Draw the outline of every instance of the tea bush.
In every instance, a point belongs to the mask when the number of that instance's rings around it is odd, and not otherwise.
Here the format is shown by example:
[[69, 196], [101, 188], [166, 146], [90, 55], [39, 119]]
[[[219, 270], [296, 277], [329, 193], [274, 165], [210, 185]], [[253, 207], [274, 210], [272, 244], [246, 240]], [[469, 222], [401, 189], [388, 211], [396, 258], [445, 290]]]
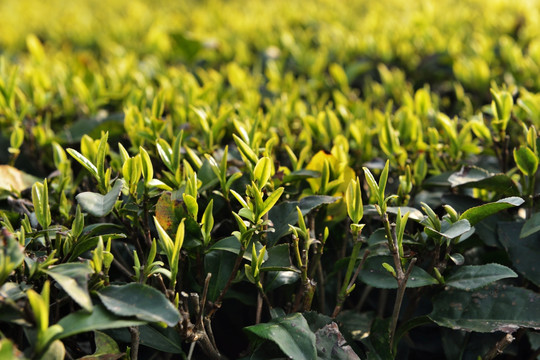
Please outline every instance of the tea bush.
[[195, 1], [62, 1], [8, 0], [0, 3], [0, 203], [1, 214], [0, 285], [0, 359], [262, 359], [493, 359], [536, 359], [540, 354], [540, 212], [538, 204], [538, 129], [540, 125], [540, 5], [529, 1], [401, 1]]

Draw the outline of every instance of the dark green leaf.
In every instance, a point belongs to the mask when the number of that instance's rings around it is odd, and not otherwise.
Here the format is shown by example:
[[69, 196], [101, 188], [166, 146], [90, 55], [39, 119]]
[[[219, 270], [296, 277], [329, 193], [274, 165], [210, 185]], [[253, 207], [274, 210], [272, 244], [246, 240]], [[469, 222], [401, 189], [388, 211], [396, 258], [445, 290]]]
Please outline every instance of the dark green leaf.
[[123, 113], [116, 113], [106, 117], [97, 116], [92, 118], [82, 118], [73, 123], [67, 128], [65, 130], [58, 134], [59, 138], [66, 142], [71, 144], [79, 142], [83, 135], [88, 135], [92, 138], [96, 138], [101, 136], [102, 131], [108, 131], [111, 137], [125, 134], [124, 119]]
[[501, 279], [517, 277], [517, 274], [509, 268], [505, 266], [497, 264], [486, 264], [484, 265], [470, 265], [458, 267], [456, 271], [452, 272], [445, 280], [445, 285], [452, 287], [465, 290], [469, 290], [479, 288]]
[[[162, 328], [150, 324], [150, 325], [139, 326], [139, 334], [140, 344], [151, 348], [157, 350], [174, 354], [183, 354], [182, 345], [182, 339], [176, 330], [172, 327]], [[131, 343], [131, 333], [126, 329], [116, 329], [118, 330], [109, 331], [112, 336], [122, 342]]]
[[65, 292], [83, 308], [88, 311], [92, 311], [92, 304], [89, 292], [88, 291], [88, 280], [93, 271], [93, 270], [88, 263], [65, 263], [50, 268], [44, 272], [50, 276], [63, 288]]
[[[393, 264], [393, 259], [389, 256], [372, 256], [366, 260], [364, 266], [359, 275], [359, 279], [365, 283], [374, 287], [378, 288], [393, 289], [397, 288], [397, 280], [384, 268], [382, 264], [385, 263]], [[417, 266], [415, 266], [407, 283], [407, 287], [410, 288], [419, 287], [438, 284], [438, 281], [421, 268]]]
[[500, 173], [498, 174], [491, 173], [484, 169], [473, 166], [468, 166], [457, 172], [452, 174], [448, 179], [452, 187], [474, 188], [483, 189], [490, 191], [494, 191], [499, 194], [512, 195], [518, 195], [519, 191], [516, 183], [508, 175]]
[[340, 322], [341, 326], [345, 333], [349, 332], [354, 340], [359, 341], [366, 338], [370, 335], [370, 331], [372, 323], [376, 315], [372, 312], [364, 313], [359, 313], [355, 311], [349, 310], [345, 310], [340, 313], [336, 319]]
[[367, 346], [369, 350], [368, 359], [387, 360], [393, 360], [394, 358], [391, 352], [392, 347], [390, 344], [390, 336], [389, 327], [391, 319], [381, 319], [377, 318], [373, 321], [370, 332], [370, 335], [364, 342]]
[[91, 331], [108, 329], [143, 325], [147, 322], [131, 318], [122, 318], [110, 312], [102, 305], [95, 305], [90, 313], [84, 310], [81, 310], [66, 316], [57, 323], [64, 329], [57, 338], [64, 338], [81, 333]]
[[461, 215], [460, 219], [464, 219], [468, 220], [471, 226], [473, 226], [483, 219], [502, 210], [521, 205], [525, 201], [521, 198], [517, 197], [509, 197], [500, 200], [496, 202], [486, 204], [471, 208], [466, 211]]
[[268, 249], [267, 252], [268, 259], [262, 264], [261, 271], [270, 269], [274, 270], [285, 269], [289, 270], [292, 266], [289, 251], [289, 244], [280, 244]]
[[268, 214], [268, 218], [272, 221], [275, 231], [267, 234], [267, 239], [268, 247], [272, 246], [282, 237], [289, 233], [289, 225], [295, 225], [298, 221], [298, 214], [296, 208], [298, 206], [304, 216], [313, 210], [325, 204], [330, 204], [335, 202], [340, 198], [323, 195], [314, 195], [312, 196], [307, 196], [299, 201], [289, 202], [283, 202], [272, 208]]
[[515, 269], [522, 275], [536, 285], [540, 287], [540, 268], [539, 264], [540, 254], [540, 232], [537, 232], [524, 238], [520, 238], [520, 234], [524, 225], [517, 222], [499, 222], [497, 228], [499, 239], [506, 251]]
[[535, 213], [526, 221], [521, 230], [520, 237], [521, 238], [525, 238], [536, 233], [540, 230], [540, 213]]
[[433, 321], [442, 326], [469, 331], [486, 332], [500, 331], [511, 333], [522, 327], [540, 329], [540, 295], [528, 289], [506, 286], [498, 286], [494, 285], [474, 291], [468, 291], [453, 289], [437, 294], [433, 300], [433, 311], [429, 316]]
[[111, 212], [121, 192], [124, 181], [120, 179], [115, 182], [115, 184], [112, 189], [106, 195], [102, 195], [98, 193], [86, 192], [81, 193], [76, 196], [76, 198], [82, 209], [84, 211], [92, 215], [97, 217], [101, 217], [105, 216]]
[[144, 321], [153, 322], [163, 322], [170, 326], [175, 326], [181, 319], [180, 313], [166, 297], [163, 293], [147, 285], [134, 283], [123, 285], [112, 285], [102, 289], [98, 294], [104, 306], [110, 311], [119, 316], [132, 316]]
[[293, 284], [299, 280], [301, 275], [296, 271], [287, 271], [282, 270], [278, 271], [267, 271], [264, 280], [265, 280], [264, 287], [265, 291], [269, 292], [279, 287], [286, 285]]
[[207, 253], [204, 259], [204, 268], [206, 273], [212, 273], [212, 275], [208, 291], [208, 301], [215, 301], [223, 289], [232, 273], [237, 256], [231, 252], [225, 251], [214, 251]]
[[[86, 237], [78, 241], [73, 249], [69, 258], [69, 261], [72, 261], [76, 259], [81, 255], [86, 252], [95, 248], [99, 241], [100, 236], [95, 236], [93, 237]], [[104, 239], [114, 239], [127, 238], [126, 234], [111, 234], [107, 235], [101, 237]]]
[[289, 174], [283, 178], [283, 183], [295, 182], [296, 181], [305, 179], [314, 178], [320, 177], [320, 172], [311, 170], [301, 169], [303, 170], [294, 171]]
[[457, 238], [458, 237], [466, 233], [471, 230], [471, 226], [468, 220], [460, 220], [452, 224], [446, 229], [443, 231], [439, 232], [431, 228], [430, 227], [431, 231], [435, 232], [446, 238], [451, 239]]
[[298, 313], [294, 313], [285, 317], [273, 319], [269, 322], [247, 327], [243, 329], [252, 337], [271, 341], [277, 344], [282, 351], [288, 356], [296, 360], [311, 360], [317, 358], [316, 341], [316, 336], [310, 329], [305, 318]]
[[218, 250], [227, 251], [235, 254], [239, 254], [241, 247], [240, 241], [234, 236], [229, 236], [214, 243], [206, 252], [210, 252]]

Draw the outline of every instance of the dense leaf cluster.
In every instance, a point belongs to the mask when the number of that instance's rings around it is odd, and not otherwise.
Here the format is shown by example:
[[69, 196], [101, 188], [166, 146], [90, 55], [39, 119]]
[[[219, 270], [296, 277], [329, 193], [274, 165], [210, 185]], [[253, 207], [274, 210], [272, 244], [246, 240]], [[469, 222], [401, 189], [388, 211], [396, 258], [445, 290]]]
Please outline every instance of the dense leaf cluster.
[[491, 359], [502, 353], [509, 359], [535, 358], [539, 354], [540, 304], [540, 213], [537, 196], [540, 113], [540, 35], [537, 4], [525, 1], [424, 1], [411, 4], [400, 1], [187, 1], [110, 0], [107, 5], [91, 0], [73, 2], [24, 0], [0, 2], [0, 218], [0, 359], [160, 359], [166, 357], [192, 359], [382, 359], [405, 358]]

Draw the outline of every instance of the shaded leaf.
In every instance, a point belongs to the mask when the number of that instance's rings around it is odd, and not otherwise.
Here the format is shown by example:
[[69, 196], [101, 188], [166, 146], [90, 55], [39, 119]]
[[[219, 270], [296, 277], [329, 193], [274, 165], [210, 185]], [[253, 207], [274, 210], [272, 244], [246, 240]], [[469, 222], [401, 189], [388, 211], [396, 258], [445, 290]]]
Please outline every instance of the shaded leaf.
[[147, 323], [144, 321], [132, 318], [124, 318], [116, 315], [110, 312], [102, 305], [95, 305], [90, 313], [84, 310], [79, 311], [66, 316], [57, 323], [64, 329], [57, 337], [61, 339], [84, 332], [108, 329], [143, 325]]
[[88, 263], [65, 263], [50, 268], [44, 272], [50, 276], [63, 288], [65, 292], [83, 308], [88, 311], [92, 311], [92, 304], [89, 292], [88, 291], [88, 280], [93, 271], [93, 270]]
[[[372, 256], [367, 259], [362, 270], [360, 271], [359, 278], [362, 282], [377, 288], [392, 289], [397, 289], [397, 280], [383, 267], [383, 263], [393, 264], [393, 260], [391, 256]], [[420, 267], [415, 266], [412, 271], [409, 279], [407, 283], [407, 287], [410, 288], [439, 284], [437, 280]]]
[[363, 342], [368, 348], [368, 359], [387, 360], [393, 360], [394, 358], [391, 352], [392, 347], [390, 344], [390, 334], [389, 327], [391, 319], [390, 318], [386, 319], [375, 318], [372, 323], [370, 332], [372, 335], [365, 339]]
[[513, 278], [517, 277], [517, 274], [509, 268], [505, 266], [497, 264], [487, 264], [483, 265], [469, 265], [458, 267], [456, 271], [452, 272], [445, 280], [445, 285], [459, 289], [468, 290], [479, 288], [501, 279], [508, 278]]
[[300, 170], [294, 171], [287, 175], [283, 178], [283, 183], [295, 182], [296, 181], [306, 179], [316, 178], [320, 176], [320, 172], [311, 170], [301, 169], [303, 170]]
[[276, 343], [283, 352], [288, 356], [296, 360], [311, 360], [317, 358], [316, 341], [316, 336], [310, 329], [305, 318], [300, 313], [295, 313], [285, 317], [273, 319], [267, 323], [263, 323], [256, 325], [244, 328], [244, 331], [253, 338], [261, 340], [268, 340]]
[[286, 285], [293, 284], [300, 279], [300, 274], [295, 271], [287, 271], [282, 270], [278, 271], [268, 271], [263, 279], [265, 280], [264, 287], [265, 291], [269, 292], [279, 287]]
[[299, 201], [287, 202], [283, 202], [272, 208], [268, 213], [268, 217], [273, 223], [275, 231], [267, 234], [268, 247], [272, 246], [282, 237], [289, 233], [290, 230], [289, 225], [295, 225], [298, 221], [298, 214], [296, 208], [298, 206], [304, 216], [313, 210], [323, 205], [336, 202], [339, 198], [325, 195], [314, 195], [303, 198]]
[[102, 289], [98, 295], [104, 306], [110, 311], [119, 316], [132, 316], [144, 321], [153, 322], [162, 322], [170, 326], [175, 326], [181, 319], [180, 313], [166, 297], [163, 293], [147, 285], [134, 283], [123, 285], [112, 285]]
[[481, 168], [474, 166], [465, 166], [458, 172], [453, 173], [448, 179], [448, 181], [452, 187], [474, 188], [483, 189], [490, 191], [495, 191], [500, 194], [513, 195], [518, 195], [519, 191], [516, 183], [508, 175], [500, 173], [499, 174], [491, 173]]
[[535, 213], [526, 221], [521, 230], [520, 234], [520, 238], [525, 238], [540, 231], [540, 213]]
[[212, 301], [216, 300], [222, 290], [225, 286], [233, 270], [237, 255], [227, 251], [213, 251], [208, 253], [207, 253], [204, 259], [204, 269], [206, 273], [212, 273], [212, 278], [211, 276], [208, 292], [208, 300]]
[[76, 196], [76, 199], [81, 206], [82, 210], [96, 217], [101, 217], [105, 216], [111, 212], [121, 192], [124, 182], [121, 178], [115, 182], [115, 184], [112, 189], [106, 195], [102, 195], [98, 193], [86, 192], [81, 193]]
[[354, 340], [359, 341], [366, 338], [370, 335], [371, 327], [373, 321], [376, 315], [372, 312], [364, 313], [359, 313], [355, 311], [345, 310], [338, 315], [337, 319], [341, 325], [341, 327], [345, 332], [349, 332]]
[[289, 251], [289, 244], [280, 244], [268, 249], [267, 252], [268, 259], [264, 262], [261, 267], [261, 271], [290, 269], [292, 266]]
[[449, 239], [453, 239], [458, 237], [466, 233], [471, 230], [471, 226], [468, 220], [460, 220], [452, 224], [446, 229], [445, 230], [440, 232], [433, 229], [434, 228], [428, 228], [432, 231], [444, 237]]
[[540, 233], [538, 232], [523, 238], [519, 238], [524, 224], [516, 222], [498, 222], [497, 231], [500, 241], [507, 253], [515, 269], [522, 275], [536, 285], [540, 287], [540, 267], [538, 264], [540, 257]]
[[[174, 354], [183, 354], [181, 337], [175, 329], [171, 327], [163, 328], [149, 324], [150, 325], [139, 326], [139, 334], [140, 344], [157, 350]], [[131, 341], [131, 335], [127, 329], [119, 329], [110, 331], [110, 334], [120, 341], [130, 343]]]
[[433, 311], [429, 316], [433, 321], [442, 326], [469, 331], [488, 332], [500, 331], [511, 333], [522, 327], [540, 329], [540, 295], [528, 289], [506, 286], [498, 286], [494, 285], [475, 291], [468, 291], [453, 289], [437, 294], [433, 300]]

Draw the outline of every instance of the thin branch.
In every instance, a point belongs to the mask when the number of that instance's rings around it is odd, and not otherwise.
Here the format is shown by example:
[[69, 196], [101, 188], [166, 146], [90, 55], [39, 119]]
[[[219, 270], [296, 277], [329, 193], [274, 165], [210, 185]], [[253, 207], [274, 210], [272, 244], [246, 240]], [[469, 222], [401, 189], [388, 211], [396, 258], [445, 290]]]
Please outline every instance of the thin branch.
[[130, 350], [131, 356], [131, 360], [137, 360], [138, 358], [138, 352], [140, 340], [139, 335], [139, 329], [136, 325], [135, 327], [129, 327], [129, 331], [131, 335], [131, 346]]
[[116, 257], [113, 258], [113, 263], [120, 272], [130, 279], [135, 275], [129, 271], [123, 264], [118, 261]]
[[258, 292], [257, 297], [257, 304], [256, 311], [255, 324], [259, 324], [261, 321], [262, 311], [263, 299], [261, 293], [262, 292]]
[[495, 358], [499, 355], [503, 353], [504, 349], [511, 343], [516, 339], [510, 334], [506, 334], [502, 339], [498, 341], [495, 345], [483, 358], [483, 360], [491, 360]]
[[390, 332], [390, 344], [394, 343], [393, 342], [398, 320], [401, 307], [403, 300], [407, 282], [411, 272], [417, 260], [416, 258], [413, 258], [410, 263], [405, 274], [403, 274], [403, 278], [398, 280], [398, 288], [392, 316], [392, 320]]

